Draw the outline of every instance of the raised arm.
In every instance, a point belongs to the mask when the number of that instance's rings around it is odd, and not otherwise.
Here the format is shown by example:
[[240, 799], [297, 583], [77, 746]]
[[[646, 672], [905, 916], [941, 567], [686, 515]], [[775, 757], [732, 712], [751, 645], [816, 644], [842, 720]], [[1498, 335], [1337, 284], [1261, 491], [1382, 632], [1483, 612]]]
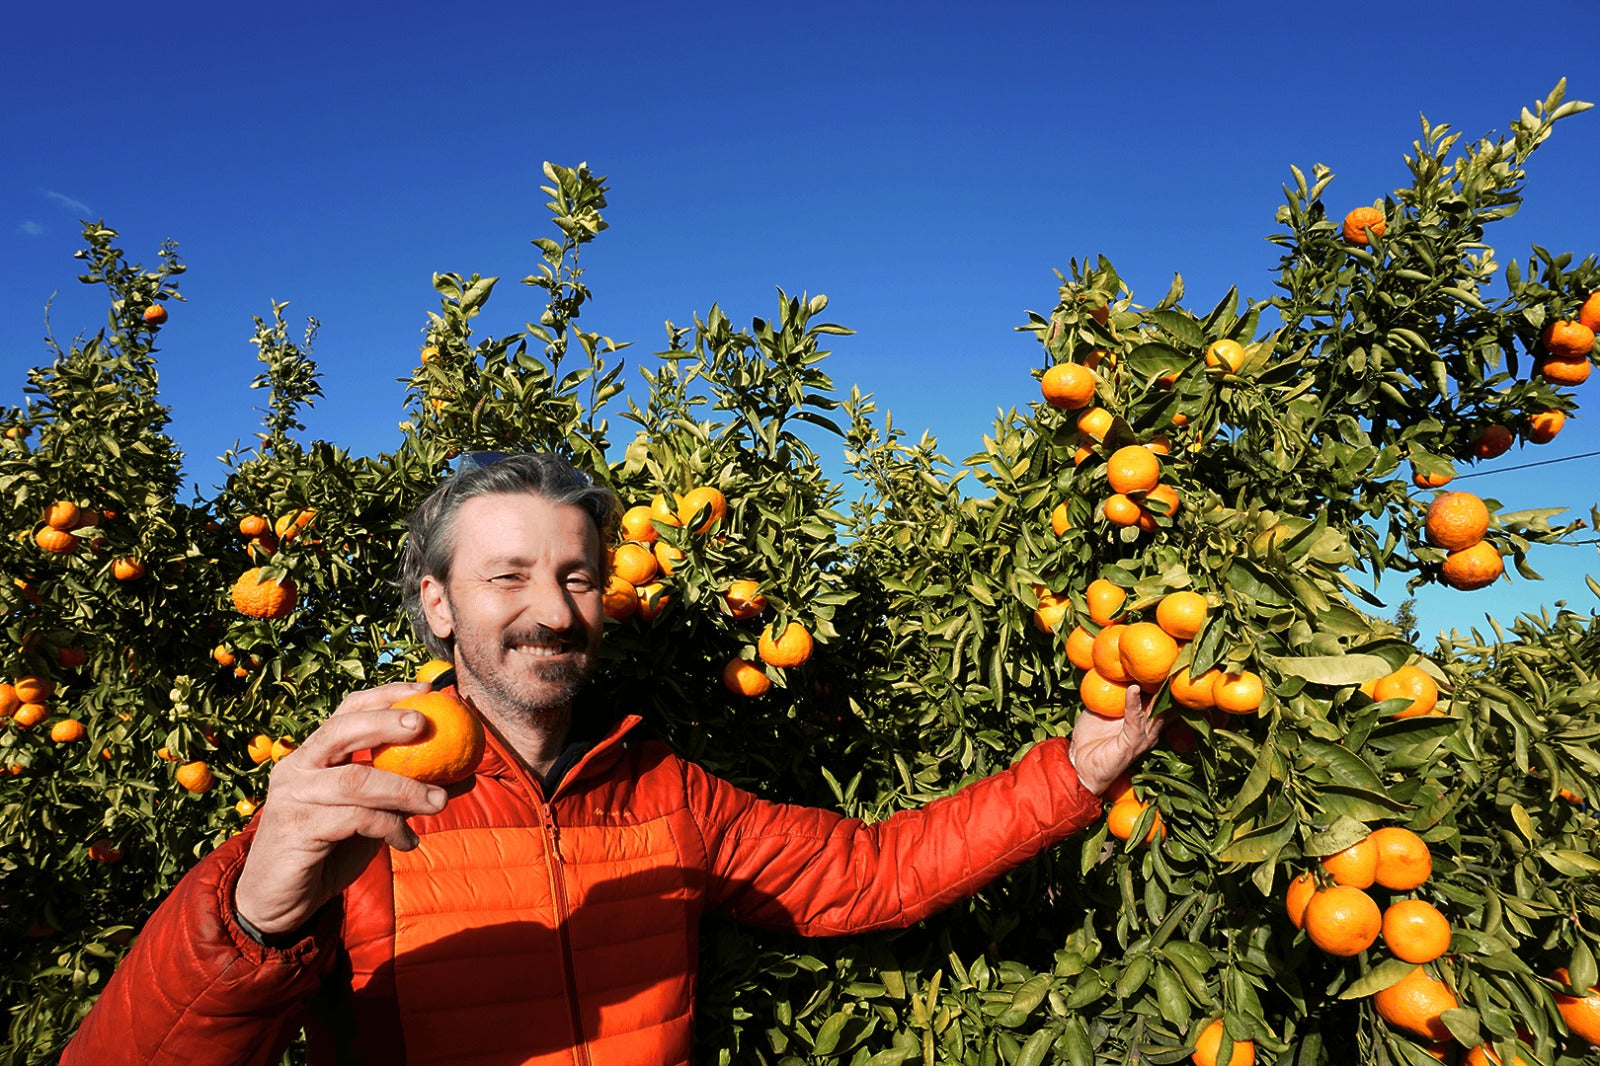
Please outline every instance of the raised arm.
[[873, 826], [824, 810], [767, 802], [691, 767], [688, 792], [706, 838], [712, 900], [740, 921], [810, 935], [838, 935], [909, 925], [975, 892], [994, 879], [1090, 823], [1100, 814], [1100, 803], [1073, 765], [1076, 758], [1102, 787], [1154, 742], [1158, 729], [1146, 702], [1131, 698], [1128, 716], [1116, 726], [1090, 725], [1081, 752], [1062, 738], [1036, 744], [1015, 765], [923, 807], [900, 812]]

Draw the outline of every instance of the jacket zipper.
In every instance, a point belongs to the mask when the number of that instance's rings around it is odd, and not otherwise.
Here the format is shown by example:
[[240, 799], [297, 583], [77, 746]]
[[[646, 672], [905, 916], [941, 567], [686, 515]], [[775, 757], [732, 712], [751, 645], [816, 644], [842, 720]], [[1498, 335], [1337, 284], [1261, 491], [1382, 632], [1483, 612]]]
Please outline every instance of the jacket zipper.
[[545, 802], [540, 807], [547, 848], [550, 859], [548, 866], [552, 898], [556, 911], [556, 920], [572, 1028], [575, 1035], [575, 1061], [581, 1066], [587, 1066], [592, 1062], [580, 1011], [569, 926], [570, 902], [564, 870], [564, 860], [560, 848], [560, 828], [552, 806]]
[[[592, 1066], [592, 1058], [582, 1022], [568, 921], [571, 908], [560, 847], [560, 827], [556, 820], [553, 804], [543, 796], [543, 790], [533, 782], [514, 755], [502, 749], [499, 756], [524, 788], [539, 818], [548, 856], [547, 864], [552, 900], [555, 908], [562, 967], [565, 982], [572, 1029], [575, 1037], [574, 1060], [579, 1066]], [[587, 753], [568, 773], [556, 792], [576, 778], [597, 753], [612, 744], [603, 743]], [[630, 716], [607, 740], [614, 742], [637, 724], [638, 718]], [[491, 733], [491, 743], [497, 748], [503, 747]]]

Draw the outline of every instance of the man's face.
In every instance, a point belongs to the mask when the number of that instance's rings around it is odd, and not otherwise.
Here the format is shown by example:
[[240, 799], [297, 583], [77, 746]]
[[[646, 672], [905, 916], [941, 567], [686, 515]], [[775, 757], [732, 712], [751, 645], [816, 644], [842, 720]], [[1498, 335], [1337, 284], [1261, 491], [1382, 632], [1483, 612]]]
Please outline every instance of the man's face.
[[422, 601], [434, 634], [454, 638], [461, 690], [487, 713], [535, 720], [569, 709], [573, 698], [595, 669], [604, 620], [599, 535], [588, 514], [575, 506], [556, 504], [530, 493], [485, 495], [468, 500], [457, 512], [454, 553], [448, 585], [430, 576], [422, 580]]

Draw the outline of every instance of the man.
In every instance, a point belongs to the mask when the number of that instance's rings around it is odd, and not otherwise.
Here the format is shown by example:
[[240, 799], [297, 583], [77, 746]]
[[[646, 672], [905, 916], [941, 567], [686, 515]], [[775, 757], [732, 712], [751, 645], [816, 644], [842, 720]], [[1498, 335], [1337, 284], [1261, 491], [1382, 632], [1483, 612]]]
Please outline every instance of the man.
[[768, 928], [825, 936], [909, 925], [961, 898], [1099, 816], [1098, 792], [1154, 742], [1159, 726], [1136, 698], [1121, 721], [1085, 715], [1071, 739], [1038, 743], [1015, 766], [943, 799], [869, 827], [831, 812], [766, 802], [717, 779], [658, 744], [629, 738], [639, 719], [627, 716], [598, 738], [574, 742], [573, 700], [595, 668], [603, 623], [604, 549], [617, 521], [614, 497], [554, 456], [510, 456], [458, 471], [414, 513], [401, 567], [407, 608], [434, 653], [455, 662], [459, 695], [482, 716], [490, 743], [475, 776], [445, 790], [351, 761], [357, 751], [417, 738], [421, 717], [391, 705], [425, 686], [399, 683], [353, 693], [271, 776], [267, 800], [252, 827], [201, 861], [159, 908], [67, 1050], [63, 1063], [180, 1062], [186, 1066], [273, 1062], [303, 1024], [316, 1062], [587, 1063], [620, 1066], [690, 1062], [698, 920], [708, 907]]

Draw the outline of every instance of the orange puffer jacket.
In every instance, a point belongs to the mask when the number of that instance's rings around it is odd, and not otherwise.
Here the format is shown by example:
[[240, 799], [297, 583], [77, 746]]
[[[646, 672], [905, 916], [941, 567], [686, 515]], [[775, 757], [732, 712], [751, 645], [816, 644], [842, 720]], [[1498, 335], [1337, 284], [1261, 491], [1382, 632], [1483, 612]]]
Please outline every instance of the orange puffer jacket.
[[273, 1063], [302, 1024], [308, 1031], [314, 1062], [656, 1066], [690, 1062], [699, 920], [708, 907], [760, 926], [812, 935], [846, 934], [914, 924], [1095, 819], [1100, 803], [1078, 783], [1062, 739], [1037, 744], [1013, 767], [924, 807], [870, 825], [823, 810], [767, 802], [714, 777], [655, 742], [629, 743], [630, 717], [587, 753], [548, 797], [493, 740], [475, 777], [454, 787], [444, 812], [410, 820], [421, 844], [409, 853], [384, 849], [342, 899], [327, 906], [302, 941], [286, 947], [264, 947], [245, 935], [232, 919], [232, 892], [251, 837], [248, 830], [203, 859], [157, 910], [65, 1052], [63, 1064], [176, 1063], [193, 1066]]

